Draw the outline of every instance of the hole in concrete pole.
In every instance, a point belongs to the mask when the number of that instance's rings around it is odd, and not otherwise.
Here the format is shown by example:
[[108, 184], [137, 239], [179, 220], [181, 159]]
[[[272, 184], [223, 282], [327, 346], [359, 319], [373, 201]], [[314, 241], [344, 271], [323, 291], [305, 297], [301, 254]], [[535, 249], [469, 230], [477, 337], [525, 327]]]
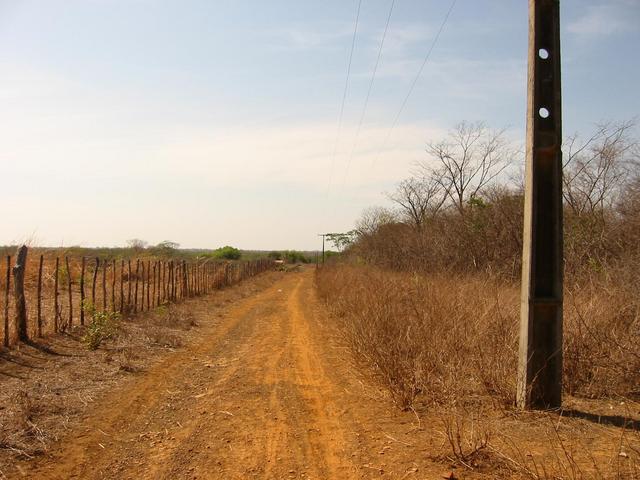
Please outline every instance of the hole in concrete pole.
[[549, 110], [547, 108], [543, 107], [539, 109], [539, 116], [542, 118], [548, 118], [550, 114]]
[[538, 50], [538, 57], [545, 60], [549, 58], [549, 54], [548, 50], [542, 48]]

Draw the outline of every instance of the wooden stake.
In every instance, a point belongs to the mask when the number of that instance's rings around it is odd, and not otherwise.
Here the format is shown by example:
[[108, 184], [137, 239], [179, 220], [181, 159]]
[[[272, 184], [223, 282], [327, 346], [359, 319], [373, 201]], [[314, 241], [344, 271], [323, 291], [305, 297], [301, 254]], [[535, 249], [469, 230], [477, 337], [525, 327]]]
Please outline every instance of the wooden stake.
[[95, 259], [95, 264], [93, 273], [92, 286], [92, 308], [97, 309], [96, 300], [96, 285], [98, 272], [100, 264], [100, 260], [97, 256]]
[[85, 278], [86, 262], [86, 258], [82, 255], [81, 262], [80, 287], [80, 324], [83, 325], [85, 324], [85, 307], [86, 309], [85, 300]]
[[68, 256], [65, 256], [65, 263], [67, 272], [68, 286], [68, 294], [69, 310], [68, 327], [70, 328], [73, 323], [73, 309], [72, 286], [72, 278], [70, 266]]
[[14, 291], [15, 295], [14, 299], [16, 316], [16, 332], [17, 330], [19, 340], [24, 342], [28, 341], [27, 317], [26, 308], [26, 301], [24, 291], [24, 278], [28, 248], [24, 245], [18, 249], [16, 263], [13, 268], [14, 284]]
[[151, 280], [150, 282], [151, 271], [150, 260], [148, 260], [147, 263], [147, 287], [146, 296], [147, 312], [150, 308], [150, 290]]
[[135, 314], [137, 313], [138, 295], [138, 280], [140, 265], [140, 261], [138, 258], [136, 261], [135, 279], [134, 298], [133, 309], [133, 313]]
[[142, 312], [144, 311], [145, 301], [145, 278], [146, 280], [145, 273], [145, 263], [143, 260], [141, 263], [141, 273], [142, 277], [141, 282], [141, 304], [140, 311]]
[[132, 291], [131, 284], [132, 274], [131, 261], [132, 260], [128, 259], [128, 272], [127, 285], [128, 289], [127, 296], [127, 305], [126, 309], [128, 314], [131, 310], [131, 295]]
[[42, 274], [43, 268], [44, 256], [45, 255], [41, 254], [39, 260], [38, 276], [37, 291], [37, 334], [39, 338], [43, 336], [42, 307]]
[[120, 279], [120, 314], [124, 314], [124, 259], [121, 260]]
[[60, 309], [59, 308], [59, 259], [57, 256], [55, 260], [54, 285], [54, 333], [57, 333], [59, 329]]
[[5, 300], [4, 305], [4, 339], [3, 343], [5, 347], [9, 347], [10, 340], [9, 331], [9, 306], [11, 271], [11, 257], [9, 254], [6, 258], [7, 263], [6, 268]]
[[152, 301], [152, 307], [156, 306], [154, 304], [156, 300], [156, 286], [157, 266], [157, 261], [154, 261], [153, 266], [153, 280]]
[[112, 311], [114, 314], [117, 310], [116, 305], [116, 296], [115, 292], [116, 288], [116, 261], [117, 260], [113, 259], [112, 264], [112, 274], [111, 295], [111, 301]]
[[107, 299], [106, 278], [106, 274], [108, 266], [108, 261], [104, 259], [103, 263], [102, 276], [102, 294], [103, 312], [107, 312]]

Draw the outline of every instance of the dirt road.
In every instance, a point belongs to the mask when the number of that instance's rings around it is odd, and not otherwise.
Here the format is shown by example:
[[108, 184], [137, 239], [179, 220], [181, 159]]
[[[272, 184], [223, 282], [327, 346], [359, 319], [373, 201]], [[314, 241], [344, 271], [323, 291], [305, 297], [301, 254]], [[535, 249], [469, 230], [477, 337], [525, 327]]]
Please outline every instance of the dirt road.
[[306, 478], [310, 479], [375, 478], [438, 478], [444, 468], [427, 461], [428, 445], [416, 444], [417, 421], [412, 415], [395, 411], [381, 393], [367, 381], [360, 379], [349, 361], [347, 350], [334, 340], [313, 289], [313, 271], [285, 275], [269, 288], [230, 307], [221, 322], [203, 328], [198, 341], [161, 361], [133, 382], [112, 391], [93, 406], [78, 428], [72, 431], [41, 459], [21, 464], [20, 469], [25, 477], [43, 479], [184, 479]]

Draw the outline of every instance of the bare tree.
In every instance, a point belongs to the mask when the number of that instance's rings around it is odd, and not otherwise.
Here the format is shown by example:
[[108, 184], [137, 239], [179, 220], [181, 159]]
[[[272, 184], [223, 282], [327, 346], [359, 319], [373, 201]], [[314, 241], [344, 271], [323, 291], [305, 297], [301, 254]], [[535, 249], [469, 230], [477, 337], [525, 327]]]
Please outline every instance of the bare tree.
[[511, 152], [504, 137], [504, 130], [495, 131], [490, 129], [482, 122], [471, 123], [461, 122], [449, 134], [447, 138], [438, 142], [431, 142], [427, 144], [427, 152], [436, 163], [435, 167], [429, 162], [422, 162], [421, 166], [427, 176], [433, 178], [458, 210], [463, 213], [466, 201], [479, 195], [482, 189], [489, 185], [509, 164], [511, 160]]
[[356, 223], [356, 229], [357, 235], [361, 237], [363, 236], [375, 234], [381, 226], [392, 223], [396, 221], [394, 214], [389, 210], [383, 207], [370, 207], [364, 210], [360, 218]]
[[447, 196], [440, 182], [432, 176], [423, 178], [411, 177], [402, 181], [393, 193], [388, 195], [389, 199], [399, 206], [402, 214], [408, 221], [418, 229], [422, 229], [425, 221], [428, 217], [436, 214], [441, 208], [446, 200]]
[[636, 125], [633, 121], [618, 123], [606, 123], [599, 125], [591, 137], [581, 142], [577, 134], [569, 137], [565, 143], [565, 160], [563, 166], [563, 194], [568, 207], [577, 215], [588, 213], [602, 212], [615, 203], [618, 194], [626, 179], [633, 164], [633, 157], [638, 144], [630, 136], [632, 128]]
[[145, 241], [141, 239], [135, 238], [133, 239], [127, 240], [126, 243], [127, 248], [137, 251], [143, 250], [148, 246], [148, 242]]

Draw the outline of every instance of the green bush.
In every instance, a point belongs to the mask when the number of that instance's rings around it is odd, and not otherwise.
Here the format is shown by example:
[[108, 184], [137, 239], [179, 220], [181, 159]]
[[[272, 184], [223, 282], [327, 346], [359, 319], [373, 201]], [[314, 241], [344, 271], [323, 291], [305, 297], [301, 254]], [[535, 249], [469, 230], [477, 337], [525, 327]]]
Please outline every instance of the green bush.
[[309, 259], [302, 253], [297, 251], [283, 251], [282, 254], [282, 258], [288, 263], [309, 263]]
[[213, 258], [232, 260], [237, 260], [241, 258], [241, 252], [239, 249], [229, 246], [224, 246], [213, 251]]
[[117, 330], [117, 323], [119, 318], [119, 314], [115, 312], [97, 311], [93, 305], [89, 303], [85, 303], [83, 307], [90, 316], [91, 322], [87, 326], [84, 334], [82, 338], [83, 342], [89, 350], [95, 350], [106, 340], [113, 337]]

